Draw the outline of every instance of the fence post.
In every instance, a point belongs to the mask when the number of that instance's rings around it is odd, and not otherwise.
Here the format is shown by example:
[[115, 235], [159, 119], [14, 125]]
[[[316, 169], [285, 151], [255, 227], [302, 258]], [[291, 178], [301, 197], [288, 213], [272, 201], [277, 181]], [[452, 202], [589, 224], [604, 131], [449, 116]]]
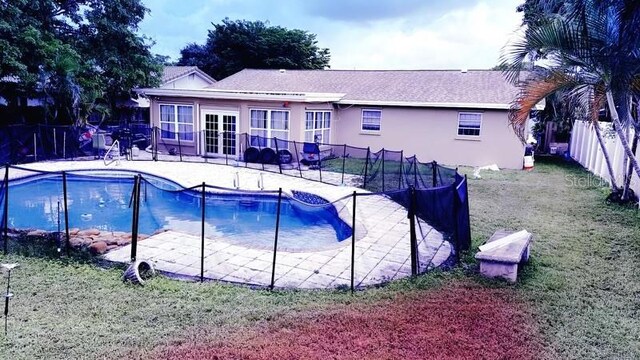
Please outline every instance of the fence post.
[[199, 140], [200, 144], [199, 149], [201, 149], [197, 151], [200, 151], [205, 163], [208, 163], [207, 149], [206, 144], [206, 137], [207, 131], [208, 130], [204, 129], [199, 132]]
[[200, 281], [203, 282], [204, 280], [204, 258], [205, 236], [205, 194], [206, 186], [204, 181], [202, 184], [201, 205], [202, 209], [201, 210], [201, 268]]
[[300, 178], [304, 178], [303, 177], [300, 164], [299, 154], [297, 148], [297, 142], [295, 141], [293, 141], [294, 147], [294, 151], [296, 155], [296, 158], [298, 166], [300, 177]]
[[67, 256], [69, 256], [70, 250], [70, 239], [69, 228], [68, 205], [68, 200], [67, 183], [66, 172], [64, 171], [62, 172], [63, 180], [63, 198], [65, 217], [65, 251]]
[[133, 200], [132, 223], [132, 231], [131, 254], [131, 262], [135, 262], [137, 254], [138, 229], [139, 213], [139, 207], [140, 185], [140, 176], [139, 174], [134, 177]]
[[151, 150], [152, 160], [155, 161], [156, 161], [156, 153], [157, 149], [156, 136], [156, 127], [154, 126], [152, 127], [151, 128], [150, 134], [151, 138]]
[[262, 155], [262, 150], [263, 148], [261, 144], [260, 146], [260, 140], [261, 138], [265, 139], [265, 145], [267, 145], [266, 147], [268, 147], [267, 143], [272, 138], [258, 136], [258, 148], [260, 151], [258, 158], [262, 168], [262, 171], [266, 170], [265, 169], [264, 162], [261, 155]]
[[416, 197], [417, 195], [415, 187], [410, 187], [409, 192], [410, 196], [409, 213], [410, 235], [410, 246], [411, 266], [411, 270], [412, 276], [416, 276], [418, 274], [419, 264], [418, 266], [417, 245], [416, 222], [416, 205], [417, 207]]
[[458, 263], [460, 258], [460, 253], [459, 255], [460, 250], [459, 241], [458, 224], [459, 204], [457, 190], [457, 184], [454, 182], [450, 187], [453, 193], [452, 195], [453, 203], [454, 230], [453, 233], [454, 244], [456, 263]]
[[[229, 165], [228, 158], [228, 151], [225, 147], [225, 142], [228, 141], [230, 142], [230, 139], [229, 139], [227, 134], [230, 132], [226, 131], [223, 131], [222, 134], [221, 139], [222, 149], [225, 156], [225, 165]], [[230, 148], [230, 145], [227, 147]]]
[[434, 160], [432, 163], [432, 187], [437, 187], [437, 162]]
[[348, 145], [344, 144], [343, 149], [343, 154], [342, 169], [342, 173], [341, 184], [344, 184], [345, 165], [346, 159], [346, 150], [347, 146]]
[[368, 168], [370, 153], [370, 147], [367, 147], [367, 152], [365, 162], [364, 178], [363, 183], [363, 188], [366, 189], [368, 172]]
[[182, 155], [181, 146], [180, 131], [178, 131], [177, 134], [178, 139], [178, 143], [179, 161], [182, 162]]
[[278, 239], [280, 220], [280, 215], [282, 195], [282, 188], [279, 188], [278, 193], [277, 211], [276, 216], [276, 223], [274, 243], [273, 259], [272, 268], [272, 273], [270, 285], [270, 289], [273, 290], [275, 283], [275, 275], [276, 261], [277, 249]]
[[400, 172], [398, 184], [398, 189], [401, 189], [402, 185], [402, 179], [404, 174], [403, 169], [403, 162], [404, 158], [403, 156], [403, 152], [401, 149], [400, 163], [399, 172]]
[[418, 163], [416, 155], [414, 154], [412, 163], [414, 168], [414, 187], [417, 187], [417, 177], [418, 167], [419, 163]]
[[37, 162], [37, 137], [35, 131], [33, 135], [34, 145], [33, 144], [34, 151], [34, 162]]
[[282, 170], [281, 166], [280, 155], [279, 151], [278, 142], [277, 138], [274, 138], [275, 145], [276, 149], [276, 159], [278, 166], [280, 175], [281, 173], [282, 175]]
[[4, 212], [3, 216], [4, 246], [4, 255], [8, 255], [8, 207], [9, 201], [8, 203], [9, 191], [9, 164], [5, 164], [4, 188], [5, 193], [4, 196]]
[[354, 283], [355, 269], [355, 240], [356, 218], [356, 199], [357, 195], [355, 190], [353, 193], [353, 203], [352, 226], [352, 240], [351, 269], [351, 285], [350, 283], [351, 292], [353, 293], [355, 289]]
[[318, 143], [318, 161], [319, 179], [321, 183], [322, 181], [322, 158], [321, 153], [319, 149], [319, 145], [320, 146]]
[[384, 148], [382, 150], [382, 190], [384, 193], [385, 189], [385, 154], [386, 152]]
[[[470, 213], [469, 204], [469, 200], [468, 187], [469, 189], [468, 181], [466, 173], [464, 177], [465, 185], [465, 210], [468, 218]], [[467, 238], [469, 242], [471, 241], [471, 229], [470, 218], [467, 222]], [[466, 243], [465, 250], [469, 250], [470, 244], [470, 243]]]
[[54, 153], [54, 157], [58, 159], [57, 146], [56, 129], [57, 128], [53, 127], [53, 137]]

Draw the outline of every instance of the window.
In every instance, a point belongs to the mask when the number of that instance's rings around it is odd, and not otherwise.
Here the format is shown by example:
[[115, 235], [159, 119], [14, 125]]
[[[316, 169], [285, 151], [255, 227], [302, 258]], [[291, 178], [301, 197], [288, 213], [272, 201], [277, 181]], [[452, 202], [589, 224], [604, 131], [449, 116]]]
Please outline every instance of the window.
[[480, 136], [480, 132], [482, 120], [482, 113], [468, 113], [462, 112], [458, 114], [458, 135], [467, 136]]
[[362, 109], [362, 118], [361, 131], [380, 131], [381, 127], [381, 116], [382, 110], [366, 109]]
[[331, 111], [306, 111], [305, 116], [305, 142], [329, 143], [330, 139]]
[[160, 117], [161, 139], [194, 141], [194, 137], [193, 110], [193, 106], [189, 105], [160, 105]]
[[279, 140], [288, 140], [289, 128], [289, 111], [283, 110], [272, 110], [252, 109], [250, 112], [250, 124], [251, 146], [256, 146], [263, 147], [267, 146], [272, 147], [276, 148], [275, 140], [272, 139], [268, 146], [267, 144], [267, 138], [276, 138]]

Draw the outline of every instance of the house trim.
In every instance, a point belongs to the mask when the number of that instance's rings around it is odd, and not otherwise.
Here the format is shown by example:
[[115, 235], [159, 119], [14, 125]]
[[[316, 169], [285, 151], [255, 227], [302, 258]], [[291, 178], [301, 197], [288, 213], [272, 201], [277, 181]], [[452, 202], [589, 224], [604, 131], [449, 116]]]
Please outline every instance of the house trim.
[[195, 98], [216, 99], [259, 101], [277, 101], [316, 102], [320, 103], [327, 102], [336, 102], [342, 98], [345, 94], [329, 93], [311, 93], [279, 92], [249, 91], [220, 90], [218, 89], [199, 89], [195, 90], [189, 89], [138, 89], [137, 92], [146, 96], [158, 96], [181, 97]]
[[164, 84], [168, 84], [168, 83], [176, 81], [186, 77], [192, 74], [195, 74], [204, 80], [212, 84], [216, 83], [217, 81], [203, 71], [197, 68], [179, 75], [175, 77], [169, 79], [165, 79]]

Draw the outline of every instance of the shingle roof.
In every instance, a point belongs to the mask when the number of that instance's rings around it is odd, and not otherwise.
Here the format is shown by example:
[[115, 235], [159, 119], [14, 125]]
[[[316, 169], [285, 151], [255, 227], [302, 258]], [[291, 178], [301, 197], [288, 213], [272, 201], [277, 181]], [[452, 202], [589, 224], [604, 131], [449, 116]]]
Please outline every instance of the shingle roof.
[[517, 94], [517, 89], [506, 81], [500, 71], [480, 70], [471, 70], [464, 72], [457, 70], [388, 70], [380, 71], [358, 70], [268, 70], [246, 69], [217, 82], [209, 88], [216, 89], [250, 91], [313, 92], [324, 93], [346, 93], [341, 102], [371, 101], [375, 102], [477, 104], [510, 104]]
[[215, 82], [215, 80], [202, 71], [196, 66], [165, 66], [163, 70], [162, 83], [166, 83], [191, 73], [196, 72], [206, 78], [212, 80], [210, 81]]

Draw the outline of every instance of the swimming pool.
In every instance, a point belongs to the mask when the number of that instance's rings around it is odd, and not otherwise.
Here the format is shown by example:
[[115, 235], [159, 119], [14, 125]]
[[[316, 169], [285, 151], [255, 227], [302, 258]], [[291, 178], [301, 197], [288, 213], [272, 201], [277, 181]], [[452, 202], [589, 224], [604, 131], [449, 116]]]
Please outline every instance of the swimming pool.
[[[69, 227], [83, 229], [94, 228], [104, 231], [131, 231], [132, 211], [130, 207], [134, 178], [134, 173], [75, 173], [67, 175], [67, 195]], [[273, 247], [277, 207], [277, 195], [252, 193], [207, 192], [205, 196], [205, 237], [210, 238], [221, 238], [251, 247]], [[141, 189], [139, 233], [151, 234], [159, 230], [166, 229], [197, 235], [201, 233], [201, 191], [188, 190], [166, 179], [144, 174]], [[342, 220], [333, 204], [310, 205], [283, 196], [281, 208], [279, 247], [292, 250], [302, 250], [332, 246], [351, 236], [351, 227]], [[9, 226], [18, 229], [40, 229], [48, 231], [57, 231], [59, 226], [64, 230], [64, 212], [62, 174], [45, 174], [10, 182], [9, 191]]]

